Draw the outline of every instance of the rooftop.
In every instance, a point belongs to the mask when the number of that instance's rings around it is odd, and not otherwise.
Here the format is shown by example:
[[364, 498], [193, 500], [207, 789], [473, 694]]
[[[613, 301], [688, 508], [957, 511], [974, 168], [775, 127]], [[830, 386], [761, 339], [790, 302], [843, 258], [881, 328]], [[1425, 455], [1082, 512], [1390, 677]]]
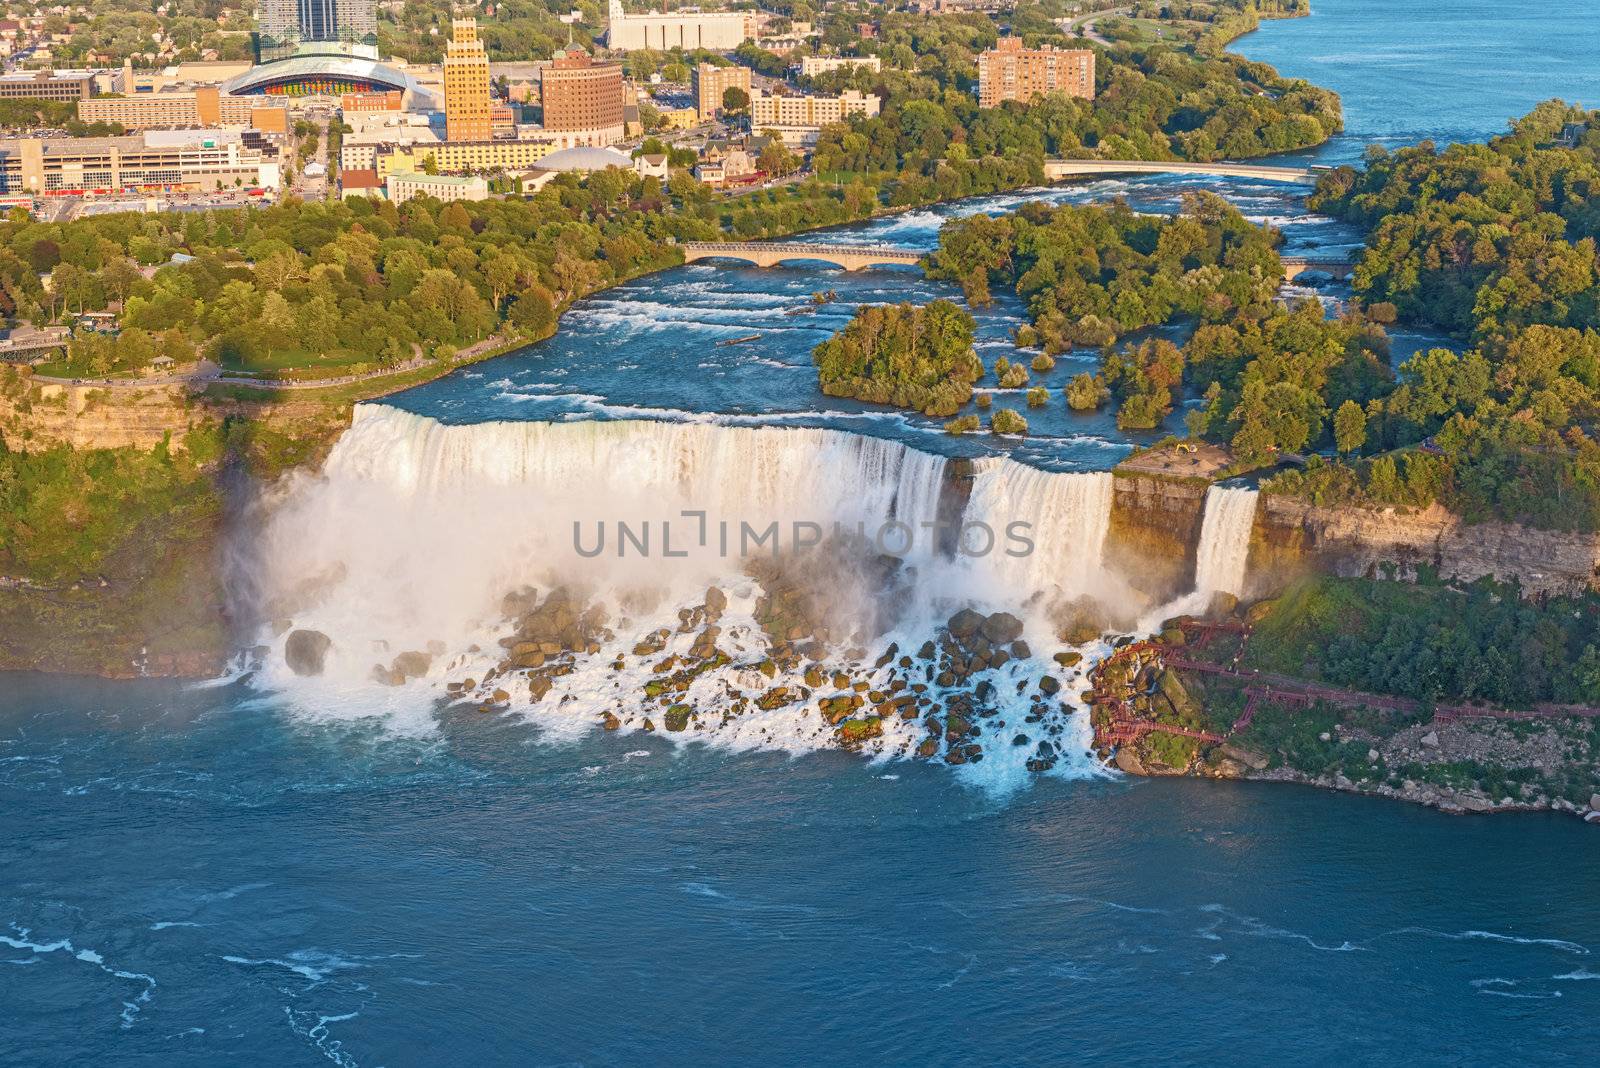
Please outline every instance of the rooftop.
[[56, 81], [80, 81], [94, 76], [94, 72], [89, 70], [42, 70], [38, 71], [14, 71], [0, 74], [0, 82], [25, 83]]
[[548, 154], [538, 161], [536, 169], [546, 171], [561, 171], [565, 172], [605, 170], [610, 167], [632, 168], [633, 162], [631, 158], [612, 149], [587, 146], [575, 146]]
[[398, 180], [420, 184], [426, 184], [450, 187], [455, 186], [467, 186], [482, 183], [483, 178], [446, 175], [430, 175], [423, 173], [410, 172], [408, 173], [394, 173], [389, 176], [390, 180]]

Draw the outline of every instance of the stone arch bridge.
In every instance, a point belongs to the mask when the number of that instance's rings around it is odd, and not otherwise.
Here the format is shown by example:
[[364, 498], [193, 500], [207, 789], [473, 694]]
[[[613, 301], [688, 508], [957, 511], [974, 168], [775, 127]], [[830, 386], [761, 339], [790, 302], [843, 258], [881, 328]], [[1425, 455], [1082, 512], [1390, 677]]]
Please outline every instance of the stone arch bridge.
[[1080, 160], [1045, 160], [1044, 169], [1047, 178], [1053, 181], [1075, 176], [1138, 174], [1194, 174], [1210, 176], [1238, 177], [1261, 180], [1308, 184], [1313, 183], [1322, 172], [1320, 168], [1296, 167], [1227, 162], [1205, 163], [1170, 161], [1128, 161], [1089, 159]]
[[[732, 259], [765, 268], [792, 261], [826, 262], [850, 271], [885, 265], [916, 266], [924, 254], [916, 250], [884, 245], [833, 245], [771, 242], [683, 242], [679, 245], [687, 264], [706, 259]], [[1282, 256], [1286, 282], [1302, 274], [1325, 274], [1336, 279], [1347, 279], [1354, 271], [1354, 260], [1343, 256]]]
[[772, 267], [787, 261], [805, 260], [826, 262], [850, 271], [885, 265], [916, 266], [924, 254], [914, 250], [889, 246], [843, 245], [767, 242], [702, 242], [688, 241], [679, 243], [686, 263], [712, 258], [741, 260], [758, 267]]

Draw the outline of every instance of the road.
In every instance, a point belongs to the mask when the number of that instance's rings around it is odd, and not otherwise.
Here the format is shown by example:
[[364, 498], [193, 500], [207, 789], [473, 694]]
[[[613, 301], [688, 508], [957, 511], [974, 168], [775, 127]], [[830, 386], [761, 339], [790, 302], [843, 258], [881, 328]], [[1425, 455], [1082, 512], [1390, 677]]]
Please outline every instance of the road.
[[1130, 7], [1098, 11], [1079, 16], [1066, 23], [1064, 33], [1082, 35], [1087, 39], [1106, 47], [1112, 47], [1113, 42], [1100, 35], [1093, 24], [1100, 19], [1115, 16], [1127, 16], [1134, 10]]
[[306, 201], [317, 201], [330, 199], [330, 187], [328, 165], [329, 133], [328, 128], [330, 116], [314, 112], [308, 117], [318, 126], [316, 150], [307, 162], [321, 165], [322, 175], [307, 175], [304, 167], [299, 165], [297, 157], [295, 178], [291, 192]]

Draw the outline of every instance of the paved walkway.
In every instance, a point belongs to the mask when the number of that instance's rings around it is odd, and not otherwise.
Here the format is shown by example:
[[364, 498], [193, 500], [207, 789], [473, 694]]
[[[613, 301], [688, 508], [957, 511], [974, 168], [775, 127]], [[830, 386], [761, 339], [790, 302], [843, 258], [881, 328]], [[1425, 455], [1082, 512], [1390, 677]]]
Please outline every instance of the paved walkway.
[[[73, 378], [34, 374], [30, 380], [39, 383], [95, 388], [133, 390], [181, 384], [197, 390], [213, 384], [231, 385], [280, 390], [307, 390], [333, 387], [383, 379], [417, 370], [439, 361], [418, 355], [399, 364], [370, 372], [314, 379], [296, 380], [226, 373], [215, 363], [203, 359], [193, 370], [181, 373], [114, 378]], [[510, 339], [492, 336], [463, 349], [443, 364], [453, 366], [471, 361], [491, 349], [508, 344]]]

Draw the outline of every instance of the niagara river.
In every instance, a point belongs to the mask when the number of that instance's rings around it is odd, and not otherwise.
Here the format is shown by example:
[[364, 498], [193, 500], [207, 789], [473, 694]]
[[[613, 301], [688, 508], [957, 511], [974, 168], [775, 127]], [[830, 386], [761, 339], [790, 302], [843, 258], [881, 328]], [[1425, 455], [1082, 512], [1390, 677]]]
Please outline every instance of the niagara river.
[[[1481, 818], [1287, 784], [1125, 776], [1094, 753], [1084, 692], [1092, 665], [1189, 606], [1243, 593], [1251, 526], [1265, 496], [1243, 482], [1211, 487], [1184, 588], [1165, 590], [1107, 565], [1115, 465], [1165, 433], [1119, 430], [1111, 412], [1028, 411], [1028, 437], [946, 433], [940, 419], [822, 395], [810, 353], [865, 304], [959, 299], [960, 288], [896, 268], [845, 273], [808, 261], [773, 270], [720, 261], [675, 267], [578, 300], [551, 339], [361, 406], [319, 470], [293, 472], [253, 506], [222, 564], [251, 630], [229, 675], [205, 682], [8, 675], [0, 697], [0, 1064], [759, 1064], [1586, 1063], [1600, 1044], [1600, 859], [1591, 825], [1549, 812]], [[1311, 17], [1268, 22], [1230, 48], [1342, 94], [1347, 132], [1286, 162], [1355, 163], [1368, 145], [1491, 138], [1541, 98], [1600, 99], [1599, 33], [1588, 5], [1316, 0]], [[1361, 233], [1305, 208], [1305, 184], [1151, 175], [1077, 182], [906, 211], [792, 240], [930, 251], [951, 217], [1123, 198], [1141, 213], [1174, 214], [1186, 191], [1210, 189], [1283, 234], [1285, 255], [1349, 256]], [[974, 313], [982, 359], [1010, 353], [1026, 309], [1007, 292]], [[801, 574], [781, 571], [763, 539], [807, 536], [842, 531]], [[1390, 330], [1395, 364], [1448, 338], [1402, 322]], [[1057, 393], [1099, 354], [1071, 350], [1034, 381]], [[1302, 277], [1287, 292], [1337, 307], [1352, 295], [1347, 283]], [[1541, 56], [1540, 66], [1503, 70], [1506, 54]]]

